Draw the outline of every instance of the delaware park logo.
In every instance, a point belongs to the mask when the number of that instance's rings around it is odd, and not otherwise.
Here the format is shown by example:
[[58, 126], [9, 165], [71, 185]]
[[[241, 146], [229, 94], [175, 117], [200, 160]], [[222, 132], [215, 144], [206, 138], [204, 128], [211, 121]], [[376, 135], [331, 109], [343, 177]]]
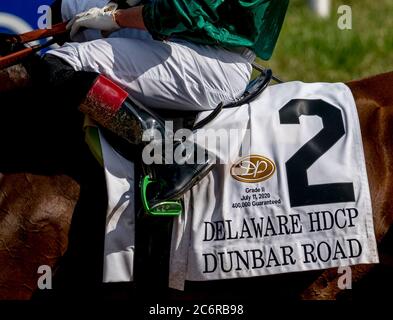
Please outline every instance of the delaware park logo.
[[238, 160], [231, 168], [230, 172], [233, 178], [241, 182], [250, 183], [255, 183], [263, 181], [268, 179], [274, 174], [276, 170], [276, 166], [274, 162], [266, 157], [258, 155], [249, 155]]

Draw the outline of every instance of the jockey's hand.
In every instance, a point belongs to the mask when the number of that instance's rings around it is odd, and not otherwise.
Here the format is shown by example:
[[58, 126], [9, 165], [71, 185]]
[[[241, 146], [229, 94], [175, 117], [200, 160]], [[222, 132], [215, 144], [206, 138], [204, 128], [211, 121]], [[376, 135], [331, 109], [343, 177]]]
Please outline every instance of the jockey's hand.
[[82, 27], [86, 28], [97, 29], [102, 31], [108, 34], [121, 28], [115, 21], [114, 14], [117, 8], [117, 4], [113, 3], [109, 3], [108, 5], [102, 8], [92, 8], [85, 12], [80, 13], [75, 16], [67, 25], [67, 29], [70, 29], [70, 38], [72, 39]]

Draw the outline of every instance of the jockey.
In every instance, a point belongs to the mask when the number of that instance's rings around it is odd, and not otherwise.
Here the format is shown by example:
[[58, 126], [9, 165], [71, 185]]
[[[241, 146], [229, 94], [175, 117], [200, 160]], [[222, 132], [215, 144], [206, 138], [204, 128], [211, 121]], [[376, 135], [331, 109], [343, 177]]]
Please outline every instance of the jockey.
[[[270, 58], [276, 43], [288, 5], [289, 0], [220, 0], [216, 1], [196, 0], [191, 1], [177, 0], [153, 0], [147, 1], [127, 0], [112, 2], [105, 0], [61, 0], [62, 20], [69, 20], [70, 38], [75, 41], [47, 53], [38, 65], [27, 68], [33, 81], [44, 81], [48, 87], [64, 88], [67, 92], [84, 91], [79, 97], [95, 91], [94, 87], [105, 85], [106, 81], [97, 81], [99, 73], [120, 86], [115, 90], [124, 90], [143, 105], [127, 102], [128, 120], [142, 122], [135, 133], [134, 142], [141, 140], [141, 129], [157, 128], [163, 132], [162, 121], [142, 105], [155, 109], [192, 110], [197, 111], [212, 110], [220, 103], [228, 104], [242, 95], [251, 77], [252, 63], [256, 56], [266, 60]], [[156, 176], [167, 181], [167, 186], [152, 201], [157, 203], [181, 194], [192, 186], [196, 179], [206, 174], [212, 166], [207, 154], [207, 160], [201, 164], [170, 165], [156, 170]], [[164, 178], [160, 172], [165, 171]]]

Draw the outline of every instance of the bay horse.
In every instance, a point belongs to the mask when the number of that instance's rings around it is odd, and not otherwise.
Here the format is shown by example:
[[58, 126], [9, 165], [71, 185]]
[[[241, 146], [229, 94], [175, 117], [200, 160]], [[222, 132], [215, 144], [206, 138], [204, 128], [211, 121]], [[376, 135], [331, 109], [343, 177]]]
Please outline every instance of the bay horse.
[[[103, 171], [91, 155], [82, 138], [80, 115], [75, 113], [54, 114], [55, 107], [39, 113], [48, 115], [37, 117], [33, 106], [29, 106], [28, 93], [17, 92], [25, 97], [24, 102], [13, 104], [13, 96], [2, 96], [0, 112], [0, 145], [1, 149], [0, 174], [0, 299], [44, 299], [68, 295], [72, 297], [101, 296], [112, 298], [129, 298], [141, 293], [151, 297], [153, 293], [145, 285], [123, 284], [101, 285], [103, 241], [105, 218], [106, 194]], [[209, 298], [234, 299], [238, 296], [244, 296], [245, 288], [252, 286], [263, 289], [261, 296], [280, 298], [309, 299], [335, 299], [361, 296], [368, 290], [391, 283], [393, 271], [392, 231], [393, 215], [393, 204], [390, 199], [393, 192], [393, 112], [393, 72], [347, 83], [354, 96], [360, 120], [373, 209], [375, 231], [381, 260], [380, 265], [360, 265], [352, 267], [353, 290], [340, 290], [337, 284], [339, 273], [333, 269], [237, 280], [188, 284], [184, 293], [166, 289], [166, 279], [159, 279], [151, 273], [155, 268], [147, 268], [146, 278], [150, 278], [150, 285], [156, 285], [155, 294], [175, 299], [186, 300]], [[41, 264], [50, 266], [55, 274], [52, 290], [37, 290], [37, 283], [40, 276], [37, 269]], [[142, 230], [153, 233], [160, 228], [158, 223], [158, 229]], [[144, 261], [149, 264], [155, 261]], [[54, 120], [60, 117], [62, 121]]]

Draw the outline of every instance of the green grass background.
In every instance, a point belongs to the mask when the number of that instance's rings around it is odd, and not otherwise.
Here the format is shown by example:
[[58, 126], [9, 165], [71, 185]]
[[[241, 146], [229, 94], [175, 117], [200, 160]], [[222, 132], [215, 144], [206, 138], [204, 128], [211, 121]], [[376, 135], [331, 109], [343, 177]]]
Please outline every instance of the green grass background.
[[[275, 51], [271, 60], [267, 61], [258, 61], [265, 66], [272, 68], [274, 73], [287, 81], [292, 80], [301, 80], [307, 82], [323, 81], [332, 82], [343, 82], [393, 70], [393, 0], [332, 0], [332, 16], [326, 20], [318, 17], [309, 9], [306, 0], [290, 0], [290, 4], [284, 25]], [[352, 30], [340, 30], [336, 24], [340, 16], [337, 12], [338, 7], [343, 4], [352, 6]]]

